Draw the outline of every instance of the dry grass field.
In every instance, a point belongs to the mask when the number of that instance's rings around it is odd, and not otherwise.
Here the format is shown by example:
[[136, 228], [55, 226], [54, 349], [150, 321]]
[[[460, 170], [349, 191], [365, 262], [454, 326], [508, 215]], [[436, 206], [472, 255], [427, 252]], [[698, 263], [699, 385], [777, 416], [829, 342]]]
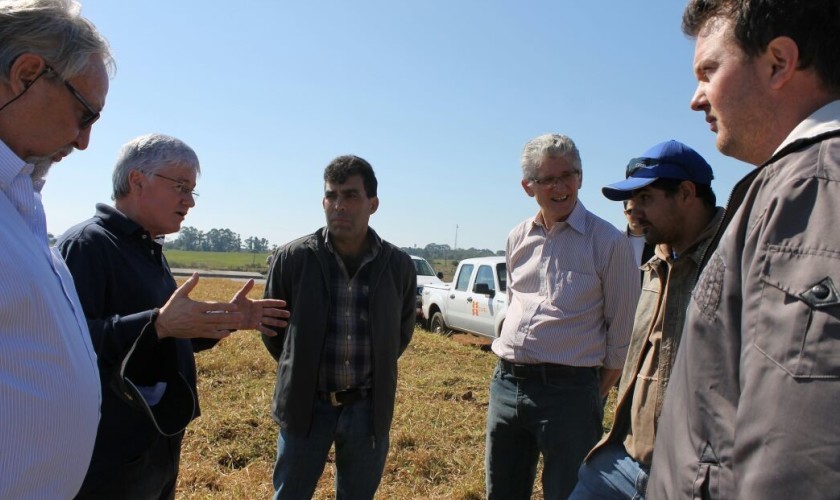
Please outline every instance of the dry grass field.
[[[391, 448], [377, 498], [392, 500], [439, 499], [484, 499], [483, 467], [484, 447], [484, 427], [488, 398], [488, 387], [495, 361], [494, 355], [476, 347], [418, 330], [400, 362], [400, 376], [395, 414], [391, 435]], [[271, 498], [271, 476], [278, 428], [270, 416], [270, 403], [274, 385], [275, 363], [264, 348], [256, 332], [237, 332], [215, 348], [197, 355], [202, 416], [191, 424], [185, 437], [177, 498], [182, 499], [242, 499]], [[191, 296], [204, 300], [228, 300], [242, 284], [231, 280], [203, 279]], [[329, 462], [315, 494], [316, 499], [333, 498], [333, 470]], [[262, 288], [258, 285], [252, 296], [261, 296]]]

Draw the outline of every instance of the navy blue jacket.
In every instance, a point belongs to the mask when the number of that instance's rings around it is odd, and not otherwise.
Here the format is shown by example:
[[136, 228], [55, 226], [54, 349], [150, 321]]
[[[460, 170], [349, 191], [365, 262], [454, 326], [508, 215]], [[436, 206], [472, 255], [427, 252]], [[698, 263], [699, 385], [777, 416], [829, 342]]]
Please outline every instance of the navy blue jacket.
[[[153, 309], [164, 305], [177, 287], [159, 244], [139, 225], [109, 205], [97, 204], [95, 216], [64, 232], [56, 245], [73, 276], [98, 358], [103, 399], [100, 419], [92, 460], [81, 492], [110, 477], [111, 471], [139, 457], [164, 435], [178, 435], [199, 413], [196, 388], [196, 372], [193, 352], [215, 345], [211, 340], [158, 339], [152, 321]], [[137, 390], [137, 386], [152, 386], [165, 381], [167, 389], [160, 403], [150, 409]]]

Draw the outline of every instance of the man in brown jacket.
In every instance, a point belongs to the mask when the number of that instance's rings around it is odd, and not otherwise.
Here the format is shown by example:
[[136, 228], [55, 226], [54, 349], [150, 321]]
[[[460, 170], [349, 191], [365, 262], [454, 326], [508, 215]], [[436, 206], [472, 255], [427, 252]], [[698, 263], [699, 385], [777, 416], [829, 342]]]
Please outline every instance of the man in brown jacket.
[[633, 332], [622, 375], [613, 427], [590, 452], [579, 471], [579, 481], [570, 499], [643, 499], [649, 472], [659, 411], [679, 344], [687, 306], [702, 256], [706, 252], [723, 210], [715, 207], [715, 195], [711, 188], [712, 169], [700, 155], [684, 144], [673, 140], [656, 145], [628, 164], [626, 180], [604, 187], [602, 193], [612, 201], [633, 200], [633, 214], [642, 226], [647, 244], [655, 245], [653, 257], [642, 266], [644, 279], [635, 318]]
[[696, 39], [694, 67], [699, 84], [690, 106], [704, 113], [722, 153], [758, 166], [733, 189], [716, 250], [710, 255], [691, 297], [683, 337], [661, 413], [648, 493], [648, 498], [805, 499], [837, 498], [840, 487], [840, 292], [840, 233], [835, 226], [840, 208], [840, 1], [836, 0], [691, 0], [683, 17], [683, 31]]

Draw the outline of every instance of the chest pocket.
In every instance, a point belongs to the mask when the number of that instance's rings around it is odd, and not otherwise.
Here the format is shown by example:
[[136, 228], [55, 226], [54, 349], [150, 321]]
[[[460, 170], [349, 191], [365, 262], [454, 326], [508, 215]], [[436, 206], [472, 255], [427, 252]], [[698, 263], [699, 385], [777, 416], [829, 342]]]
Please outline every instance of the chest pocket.
[[761, 294], [759, 302], [759, 315], [752, 342], [762, 353], [794, 378], [804, 379], [819, 378], [840, 378], [840, 295], [837, 290], [840, 285], [840, 254], [826, 251], [806, 251], [770, 246], [761, 274]]
[[603, 299], [603, 295], [600, 278], [594, 274], [588, 274], [576, 271], [558, 269], [556, 272], [557, 280], [553, 282], [548, 282], [549, 288], [549, 295], [553, 304], [568, 315], [579, 314], [593, 309], [599, 306]]

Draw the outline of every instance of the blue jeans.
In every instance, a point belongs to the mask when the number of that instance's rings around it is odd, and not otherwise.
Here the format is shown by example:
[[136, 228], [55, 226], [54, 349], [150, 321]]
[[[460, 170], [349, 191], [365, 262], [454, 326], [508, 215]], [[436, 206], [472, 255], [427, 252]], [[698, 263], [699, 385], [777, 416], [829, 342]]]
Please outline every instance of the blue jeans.
[[621, 443], [611, 443], [602, 447], [586, 462], [580, 467], [578, 484], [569, 499], [579, 500], [596, 499], [611, 499], [644, 500], [648, 480], [649, 468], [637, 462], [627, 454]]
[[371, 399], [367, 398], [344, 406], [334, 407], [327, 402], [316, 399], [310, 431], [307, 436], [291, 435], [282, 428], [278, 435], [277, 454], [273, 476], [274, 500], [308, 500], [313, 496], [318, 480], [323, 472], [331, 445], [335, 442], [336, 499], [372, 499], [380, 482], [390, 443], [387, 434], [377, 438], [373, 436]]
[[602, 434], [602, 409], [596, 370], [580, 370], [576, 376], [552, 376], [525, 378], [516, 378], [496, 367], [491, 384], [487, 422], [485, 467], [487, 495], [488, 499], [527, 500], [531, 498], [540, 452], [543, 456], [544, 466], [542, 477], [544, 498], [549, 500], [566, 498], [577, 483], [577, 471], [583, 459]]

